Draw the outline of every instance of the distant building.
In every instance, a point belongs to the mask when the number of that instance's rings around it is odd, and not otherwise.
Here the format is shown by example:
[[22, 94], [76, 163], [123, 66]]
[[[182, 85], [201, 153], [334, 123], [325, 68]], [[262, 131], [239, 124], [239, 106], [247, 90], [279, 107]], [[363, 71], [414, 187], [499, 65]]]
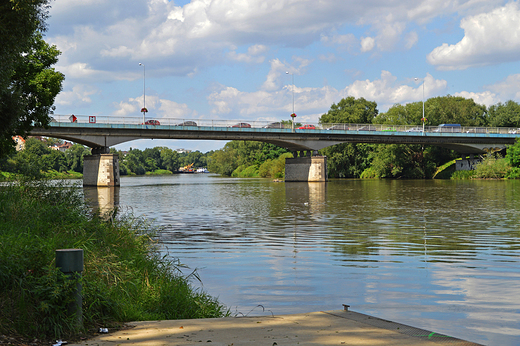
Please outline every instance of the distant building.
[[24, 140], [21, 136], [17, 135], [17, 136], [12, 137], [16, 144], [16, 151], [20, 151], [24, 149], [25, 147], [25, 138]]
[[193, 150], [184, 149], [180, 148], [182, 149], [176, 149], [175, 151], [180, 154], [185, 153], [189, 153]]
[[62, 152], [66, 152], [65, 151], [73, 146], [74, 145], [70, 142], [65, 141], [64, 143], [60, 144], [56, 144], [50, 147], [50, 148], [54, 150], [58, 150]]

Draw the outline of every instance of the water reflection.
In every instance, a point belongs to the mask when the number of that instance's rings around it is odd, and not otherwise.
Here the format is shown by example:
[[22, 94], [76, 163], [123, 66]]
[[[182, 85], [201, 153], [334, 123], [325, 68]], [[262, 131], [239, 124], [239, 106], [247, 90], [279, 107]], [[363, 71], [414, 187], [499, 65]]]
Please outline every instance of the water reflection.
[[131, 207], [137, 215], [152, 218], [161, 230], [160, 239], [165, 254], [178, 258], [192, 268], [199, 268], [204, 288], [234, 310], [246, 313], [259, 304], [276, 314], [341, 309], [341, 304], [350, 304], [354, 310], [485, 344], [516, 345], [520, 334], [518, 320], [520, 285], [520, 182], [496, 182], [340, 180], [323, 183], [276, 183], [262, 179], [233, 179], [191, 175], [169, 177], [121, 178], [121, 203]]
[[99, 213], [103, 217], [109, 217], [112, 213], [114, 209], [119, 206], [120, 200], [120, 187], [106, 187], [84, 186], [83, 189], [84, 196], [86, 200], [93, 209], [94, 211]]

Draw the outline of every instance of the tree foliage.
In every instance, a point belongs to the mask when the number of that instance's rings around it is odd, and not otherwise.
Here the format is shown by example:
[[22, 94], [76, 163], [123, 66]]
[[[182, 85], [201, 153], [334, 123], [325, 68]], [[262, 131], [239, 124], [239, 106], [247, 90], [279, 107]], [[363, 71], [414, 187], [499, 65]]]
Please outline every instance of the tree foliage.
[[79, 144], [75, 144], [70, 148], [64, 152], [49, 148], [50, 144], [56, 142], [56, 140], [50, 139], [43, 141], [31, 136], [25, 143], [25, 149], [18, 152], [12, 153], [0, 160], [0, 170], [6, 172], [17, 173], [34, 177], [39, 177], [42, 172], [56, 171], [61, 172], [74, 171], [79, 173], [83, 172], [83, 156], [90, 154], [90, 150]]
[[329, 111], [321, 116], [319, 121], [321, 124], [344, 123], [357, 123], [362, 124], [371, 123], [378, 114], [377, 103], [373, 101], [368, 101], [363, 98], [356, 98], [349, 96], [350, 97], [344, 98], [337, 103], [332, 105]]
[[50, 46], [43, 40], [41, 32], [45, 30], [45, 20], [47, 16], [48, 0], [7, 0], [0, 3], [0, 32], [3, 41], [0, 57], [2, 64], [0, 71], [0, 121], [2, 125], [0, 129], [0, 158], [13, 150], [14, 143], [12, 139], [14, 135], [26, 136], [30, 129], [34, 126], [47, 126], [49, 122], [55, 97], [61, 91], [64, 75], [50, 67], [55, 64], [60, 53], [55, 46]]
[[422, 113], [423, 111], [422, 102], [416, 102], [410, 103], [404, 105], [398, 104], [393, 105], [387, 112], [378, 114], [378, 115], [373, 122], [377, 124], [402, 125], [417, 125], [422, 124]]
[[425, 116], [427, 119], [427, 125], [433, 126], [441, 124], [448, 124], [452, 123], [459, 124], [463, 126], [488, 126], [486, 106], [477, 104], [473, 99], [467, 99], [465, 98], [448, 95], [445, 96], [428, 99], [425, 104]]
[[493, 127], [520, 127], [520, 106], [516, 101], [509, 100], [509, 101], [490, 106], [488, 110], [489, 120], [489, 125]]
[[285, 164], [285, 159], [278, 160], [281, 155], [288, 152], [286, 149], [278, 147], [272, 144], [252, 141], [229, 141], [223, 148], [212, 153], [208, 162], [208, 169], [212, 172], [227, 176], [269, 176], [273, 177], [278, 176], [283, 172]]

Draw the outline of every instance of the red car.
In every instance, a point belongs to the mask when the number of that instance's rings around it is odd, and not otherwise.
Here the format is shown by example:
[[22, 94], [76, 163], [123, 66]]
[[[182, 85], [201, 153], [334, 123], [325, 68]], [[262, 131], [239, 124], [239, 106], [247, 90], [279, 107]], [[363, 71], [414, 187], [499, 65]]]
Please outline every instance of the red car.
[[238, 123], [234, 125], [231, 127], [244, 128], [251, 128], [251, 125], [247, 123]]
[[296, 128], [298, 129], [313, 130], [315, 130], [316, 129], [314, 125], [306, 124], [306, 125]]
[[145, 123], [145, 125], [160, 125], [160, 122], [156, 120], [147, 120]]

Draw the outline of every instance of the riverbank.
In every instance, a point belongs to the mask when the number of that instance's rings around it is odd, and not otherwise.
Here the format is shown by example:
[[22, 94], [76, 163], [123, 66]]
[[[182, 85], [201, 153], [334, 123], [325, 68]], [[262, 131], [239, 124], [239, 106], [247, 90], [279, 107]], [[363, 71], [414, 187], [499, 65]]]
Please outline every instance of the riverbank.
[[128, 345], [138, 346], [171, 345], [199, 345], [204, 342], [213, 345], [355, 345], [428, 346], [444, 344], [471, 346], [476, 344], [448, 336], [350, 311], [340, 310], [289, 315], [211, 319], [137, 322], [129, 324], [132, 328], [98, 336], [75, 345], [80, 346], [97, 346]]
[[[226, 308], [215, 299], [199, 289], [194, 288], [190, 282], [198, 278], [196, 271], [187, 276], [181, 272], [182, 266], [178, 260], [166, 260], [158, 254], [153, 240], [154, 230], [146, 220], [120, 214], [115, 210], [108, 220], [92, 213], [84, 202], [79, 189], [45, 181], [34, 181], [30, 183], [17, 183], [0, 187], [0, 334], [8, 337], [48, 340], [63, 338], [75, 339], [88, 334], [100, 326], [117, 326], [118, 322], [165, 319], [222, 317], [227, 314]], [[74, 280], [63, 281], [55, 265], [55, 250], [79, 248], [84, 250], [84, 271], [81, 279], [83, 302], [83, 328], [78, 328], [74, 316], [70, 316], [67, 311], [71, 292], [77, 286]]]

